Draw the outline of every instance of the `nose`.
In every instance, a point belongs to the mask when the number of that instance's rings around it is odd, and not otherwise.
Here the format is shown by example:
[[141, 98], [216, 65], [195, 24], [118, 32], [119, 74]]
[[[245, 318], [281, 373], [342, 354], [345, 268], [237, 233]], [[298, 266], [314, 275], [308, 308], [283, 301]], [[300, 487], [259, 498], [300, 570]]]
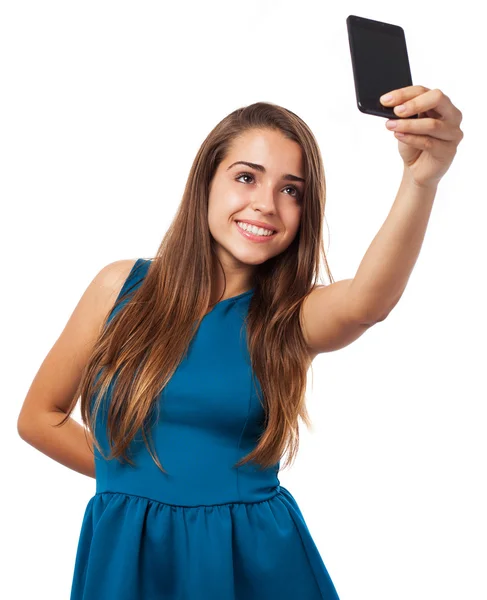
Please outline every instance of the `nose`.
[[263, 187], [261, 191], [254, 196], [253, 200], [253, 204], [254, 208], [258, 208], [261, 212], [266, 213], [275, 213], [275, 200], [273, 188], [270, 186], [267, 188]]

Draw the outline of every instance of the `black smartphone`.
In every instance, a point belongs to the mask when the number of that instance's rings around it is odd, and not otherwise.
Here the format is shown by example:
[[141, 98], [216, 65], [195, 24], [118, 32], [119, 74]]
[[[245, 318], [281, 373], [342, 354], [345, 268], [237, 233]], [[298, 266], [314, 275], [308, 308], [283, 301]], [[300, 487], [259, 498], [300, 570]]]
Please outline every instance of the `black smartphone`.
[[[394, 114], [393, 108], [387, 107], [381, 104], [380, 97], [390, 91], [412, 85], [412, 81], [404, 30], [400, 26], [353, 15], [349, 15], [346, 21], [347, 25], [357, 104], [359, 110], [364, 113], [394, 119], [404, 118]], [[405, 118], [419, 118], [418, 114]]]

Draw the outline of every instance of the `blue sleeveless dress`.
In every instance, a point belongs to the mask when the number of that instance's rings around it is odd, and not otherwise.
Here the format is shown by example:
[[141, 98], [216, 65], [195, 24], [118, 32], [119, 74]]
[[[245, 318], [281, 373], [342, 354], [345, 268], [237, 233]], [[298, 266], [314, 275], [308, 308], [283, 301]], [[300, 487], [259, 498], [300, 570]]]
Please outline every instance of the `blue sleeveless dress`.
[[[237, 470], [232, 466], [255, 446], [263, 422], [264, 412], [252, 384], [244, 321], [253, 289], [236, 296], [220, 301], [204, 318], [191, 343], [188, 353], [161, 394], [159, 418], [151, 431], [156, 452], [167, 474], [160, 472], [142, 441], [132, 457], [137, 467], [114, 460], [105, 461], [95, 447], [96, 494], [88, 501], [81, 526], [71, 591], [70, 600], [338, 600], [337, 592], [295, 500], [289, 491], [280, 485], [278, 474], [280, 462], [264, 471], [248, 463]], [[152, 261], [138, 258], [123, 286], [120, 295], [141, 283]], [[96, 423], [96, 434], [105, 453], [109, 451], [105, 429]], [[124, 305], [125, 301], [110, 314], [109, 319]]]

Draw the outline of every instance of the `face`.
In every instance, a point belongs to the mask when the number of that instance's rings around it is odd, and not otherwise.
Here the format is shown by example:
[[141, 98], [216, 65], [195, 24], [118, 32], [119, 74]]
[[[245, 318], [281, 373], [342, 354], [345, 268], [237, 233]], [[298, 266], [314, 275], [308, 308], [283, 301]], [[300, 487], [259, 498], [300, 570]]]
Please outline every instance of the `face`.
[[[215, 250], [224, 268], [228, 287], [245, 287], [254, 267], [283, 252], [295, 238], [300, 223], [304, 182], [295, 179], [303, 177], [302, 152], [299, 144], [286, 138], [281, 132], [268, 130], [250, 130], [235, 140], [232, 148], [225, 160], [221, 162], [210, 185], [208, 213], [209, 228], [214, 241]], [[241, 230], [236, 221], [261, 221], [276, 230], [270, 237], [256, 236]], [[250, 162], [262, 167], [254, 167], [247, 164], [233, 164], [238, 161]]]

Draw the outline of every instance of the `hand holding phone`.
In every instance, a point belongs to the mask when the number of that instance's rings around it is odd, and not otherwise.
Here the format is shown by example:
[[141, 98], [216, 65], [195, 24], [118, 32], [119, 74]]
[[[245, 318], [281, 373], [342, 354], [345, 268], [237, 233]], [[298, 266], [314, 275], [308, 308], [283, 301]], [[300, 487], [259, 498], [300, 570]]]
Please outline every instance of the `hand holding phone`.
[[[364, 113], [394, 119], [402, 118], [395, 114], [393, 108], [389, 108], [381, 104], [380, 97], [388, 92], [401, 88], [413, 85], [411, 75], [404, 31], [400, 26], [373, 20], [353, 15], [349, 15], [346, 21], [347, 25], [357, 104], [359, 110]], [[405, 118], [419, 118], [417, 114]]]

